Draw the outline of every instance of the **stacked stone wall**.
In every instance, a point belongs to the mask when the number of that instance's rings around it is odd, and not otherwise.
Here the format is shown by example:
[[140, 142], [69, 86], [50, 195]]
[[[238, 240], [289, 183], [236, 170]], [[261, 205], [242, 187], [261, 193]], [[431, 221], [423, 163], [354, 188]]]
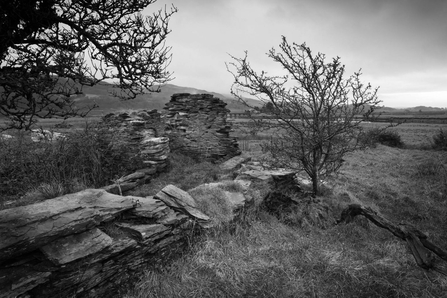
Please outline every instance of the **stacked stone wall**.
[[148, 266], [160, 267], [185, 248], [185, 238], [193, 233], [195, 229], [208, 227], [210, 221], [209, 217], [196, 208], [196, 202], [189, 194], [169, 184], [153, 197], [124, 197], [108, 193], [104, 190], [90, 189], [35, 204], [0, 211], [0, 298], [19, 297], [116, 297], [120, 289], [126, 290], [125, 284], [137, 272]]
[[170, 139], [176, 139], [176, 145], [180, 146], [183, 151], [191, 153], [200, 158], [215, 161], [223, 159], [228, 159], [241, 153], [236, 138], [230, 137], [231, 125], [227, 120], [227, 116], [230, 111], [225, 108], [226, 103], [210, 94], [198, 94], [181, 93], [172, 95], [170, 102], [166, 104], [166, 122], [171, 130], [167, 132], [174, 137]]
[[[164, 136], [165, 125], [162, 121], [160, 112], [154, 110], [150, 111], [142, 110], [138, 112], [114, 114], [109, 114], [103, 117], [102, 123], [107, 126], [114, 135], [114, 139], [120, 142], [124, 142], [128, 148], [129, 152], [137, 156], [143, 161], [139, 168], [135, 169], [135, 173], [118, 179], [114, 184], [104, 187], [108, 191], [116, 194], [120, 194], [139, 185], [147, 182], [155, 175], [161, 171], [167, 166], [170, 149], [169, 146], [169, 138]], [[120, 175], [125, 173], [116, 173]]]
[[[166, 104], [165, 110], [162, 114], [156, 110], [142, 110], [129, 113], [112, 113], [103, 117], [102, 122], [113, 134], [115, 139], [126, 144], [130, 155], [137, 155], [142, 161], [141, 167], [135, 169], [135, 173], [119, 178], [115, 183], [103, 188], [110, 192], [116, 194], [121, 194], [140, 185], [148, 182], [155, 175], [164, 169], [167, 165], [171, 148], [190, 154], [198, 158], [213, 161], [226, 160], [241, 153], [236, 138], [230, 136], [231, 128], [231, 123], [227, 122], [227, 117], [229, 110], [225, 108], [226, 103], [210, 94], [197, 94], [181, 93], [172, 95], [170, 102]], [[129, 173], [117, 173], [117, 175], [124, 175]]]

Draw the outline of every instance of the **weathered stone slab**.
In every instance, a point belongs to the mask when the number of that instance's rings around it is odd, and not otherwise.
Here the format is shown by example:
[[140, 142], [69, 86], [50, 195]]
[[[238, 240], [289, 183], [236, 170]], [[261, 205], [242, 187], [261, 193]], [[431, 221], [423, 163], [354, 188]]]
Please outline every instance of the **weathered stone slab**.
[[137, 170], [137, 172], [140, 172], [145, 174], [146, 175], [152, 175], [156, 173], [157, 171], [156, 167], [147, 167], [149, 168], [145, 168]]
[[157, 223], [165, 225], [173, 225], [180, 224], [186, 220], [188, 216], [177, 212], [168, 207], [165, 203], [159, 200], [156, 200], [151, 197], [147, 197], [145, 198], [140, 198], [138, 206], [135, 209], [130, 211], [130, 213], [137, 217], [143, 218], [152, 219]]
[[[162, 144], [166, 144], [169, 142], [169, 138], [165, 137], [155, 137], [151, 138], [146, 138], [141, 141], [141, 144], [146, 146], [149, 145], [160, 146]], [[159, 148], [161, 147], [157, 147]]]
[[189, 218], [187, 215], [181, 214], [171, 209], [169, 209], [170, 211], [169, 213], [162, 217], [158, 219], [157, 220], [156, 222], [161, 224], [170, 226], [171, 225], [176, 225], [180, 224], [184, 222]]
[[219, 165], [222, 170], [235, 170], [241, 166], [244, 163], [252, 159], [250, 158], [252, 157], [244, 156], [235, 156], [226, 161]]
[[178, 188], [173, 185], [168, 185], [155, 195], [155, 198], [161, 200], [167, 205], [175, 209], [184, 211], [191, 216], [204, 223], [209, 222], [209, 217], [197, 209], [197, 205], [193, 198], [186, 192]]
[[154, 197], [162, 201], [167, 205], [171, 207], [181, 208], [187, 206], [197, 208], [197, 204], [193, 198], [186, 192], [180, 189], [173, 185], [168, 185], [159, 192]]
[[137, 187], [140, 183], [138, 182], [123, 182], [125, 183], [116, 184], [112, 184], [102, 188], [109, 193], [117, 195], [121, 195], [125, 193], [125, 192], [133, 189]]
[[272, 179], [272, 176], [278, 176], [289, 175], [295, 173], [295, 171], [284, 169], [269, 170], [265, 169], [267, 170], [248, 170], [241, 173], [240, 178], [239, 175], [237, 179], [243, 179], [244, 177], [248, 178], [261, 180], [264, 181], [271, 179]]
[[148, 196], [150, 197], [139, 198], [138, 204], [136, 208], [130, 211], [130, 213], [136, 215], [134, 216], [142, 217], [150, 219], [155, 218], [159, 218], [163, 216], [169, 212], [170, 208], [163, 202], [159, 200], [154, 199], [152, 196]]
[[41, 250], [47, 257], [47, 258], [57, 265], [62, 265], [98, 252], [112, 244], [112, 239], [107, 235], [96, 228], [82, 233], [71, 235], [57, 240], [40, 248]]
[[140, 225], [125, 223], [116, 223], [116, 225], [120, 227], [125, 229], [130, 230], [131, 234], [135, 237], [140, 241], [144, 241], [149, 240], [153, 241], [162, 238], [170, 233], [171, 229], [161, 224]]
[[122, 183], [127, 182], [137, 181], [144, 178], [145, 177], [145, 173], [137, 171], [129, 175], [123, 177], [117, 180], [118, 183]]
[[38, 248], [58, 238], [71, 234], [82, 232], [98, 225], [102, 222], [111, 220], [123, 211], [130, 209], [136, 206], [136, 199], [132, 197], [122, 197], [108, 193], [104, 190], [92, 189], [88, 189], [83, 191], [44, 201], [36, 204], [3, 210], [0, 211], [0, 263], [4, 260]]
[[[9, 273], [0, 271], [0, 298], [5, 298], [16, 297], [25, 292], [34, 288], [40, 284], [44, 283], [48, 281], [51, 274], [51, 272], [41, 272], [24, 267], [20, 269], [17, 268]], [[1, 279], [5, 278], [4, 283]]]

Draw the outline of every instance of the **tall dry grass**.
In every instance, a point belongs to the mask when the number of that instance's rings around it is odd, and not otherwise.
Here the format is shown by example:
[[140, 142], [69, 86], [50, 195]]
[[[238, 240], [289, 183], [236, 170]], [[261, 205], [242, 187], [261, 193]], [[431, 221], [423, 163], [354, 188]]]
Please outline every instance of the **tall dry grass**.
[[[325, 230], [310, 227], [303, 229], [297, 225], [287, 224], [255, 206], [255, 210], [233, 229], [222, 227], [216, 231], [206, 233], [192, 243], [189, 252], [166, 268], [158, 271], [148, 271], [140, 277], [140, 281], [125, 297], [129, 298], [156, 297], [444, 297], [447, 292], [447, 279], [439, 273], [425, 270], [417, 266], [405, 243], [396, 238], [389, 232], [379, 228], [361, 217], [348, 224], [335, 225]], [[442, 247], [447, 248], [446, 226], [447, 187], [444, 169], [447, 164], [447, 153], [431, 151], [402, 149], [380, 145], [348, 155], [340, 173], [327, 181], [328, 192], [320, 198], [331, 207], [335, 219], [348, 204], [360, 203], [371, 207], [384, 216], [397, 223], [401, 221], [411, 223], [428, 234], [431, 240]], [[219, 205], [218, 194], [208, 203]]]
[[40, 200], [58, 196], [67, 193], [78, 191], [87, 187], [100, 187], [110, 184], [113, 179], [132, 172], [143, 164], [136, 148], [133, 148], [118, 138], [114, 131], [100, 124], [90, 124], [83, 129], [67, 133], [65, 138], [54, 141], [42, 140], [38, 142], [33, 142], [29, 134], [22, 132], [16, 132], [13, 139], [0, 139], [0, 187], [1, 201], [13, 202], [9, 207], [30, 203]]

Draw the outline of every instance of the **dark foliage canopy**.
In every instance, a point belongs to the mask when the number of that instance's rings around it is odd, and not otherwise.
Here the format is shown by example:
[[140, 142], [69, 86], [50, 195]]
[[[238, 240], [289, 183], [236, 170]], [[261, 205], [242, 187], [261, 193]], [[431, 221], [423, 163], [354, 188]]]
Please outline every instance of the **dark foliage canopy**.
[[9, 0], [0, 2], [0, 115], [10, 119], [9, 127], [29, 129], [35, 122], [37, 118], [83, 116], [88, 110], [81, 111], [75, 107], [70, 96], [82, 92], [82, 86], [92, 86], [108, 79], [117, 87], [113, 93], [123, 99], [132, 98], [139, 94], [151, 91], [157, 91], [158, 85], [169, 81], [171, 75], [167, 70], [171, 57], [170, 48], [164, 44], [169, 31], [168, 21], [177, 8], [159, 10], [148, 16], [142, 14], [143, 10], [157, 0]]

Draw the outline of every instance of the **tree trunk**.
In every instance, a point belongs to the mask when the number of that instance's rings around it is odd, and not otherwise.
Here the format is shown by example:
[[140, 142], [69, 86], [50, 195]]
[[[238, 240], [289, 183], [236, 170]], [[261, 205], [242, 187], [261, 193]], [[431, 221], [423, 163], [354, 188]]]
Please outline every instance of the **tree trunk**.
[[386, 229], [399, 238], [406, 241], [415, 260], [417, 265], [425, 269], [432, 269], [447, 276], [447, 269], [444, 264], [437, 263], [431, 252], [435, 253], [438, 256], [445, 261], [447, 261], [447, 252], [429, 241], [427, 235], [418, 230], [414, 227], [409, 225], [401, 224], [396, 225], [391, 221], [381, 216], [376, 212], [370, 208], [356, 204], [352, 204], [342, 211], [341, 217], [337, 222], [337, 224], [345, 222], [348, 223], [352, 221], [355, 216], [362, 215], [379, 227]]
[[318, 171], [315, 171], [311, 177], [312, 183], [313, 192], [315, 196], [319, 195], [319, 178]]

